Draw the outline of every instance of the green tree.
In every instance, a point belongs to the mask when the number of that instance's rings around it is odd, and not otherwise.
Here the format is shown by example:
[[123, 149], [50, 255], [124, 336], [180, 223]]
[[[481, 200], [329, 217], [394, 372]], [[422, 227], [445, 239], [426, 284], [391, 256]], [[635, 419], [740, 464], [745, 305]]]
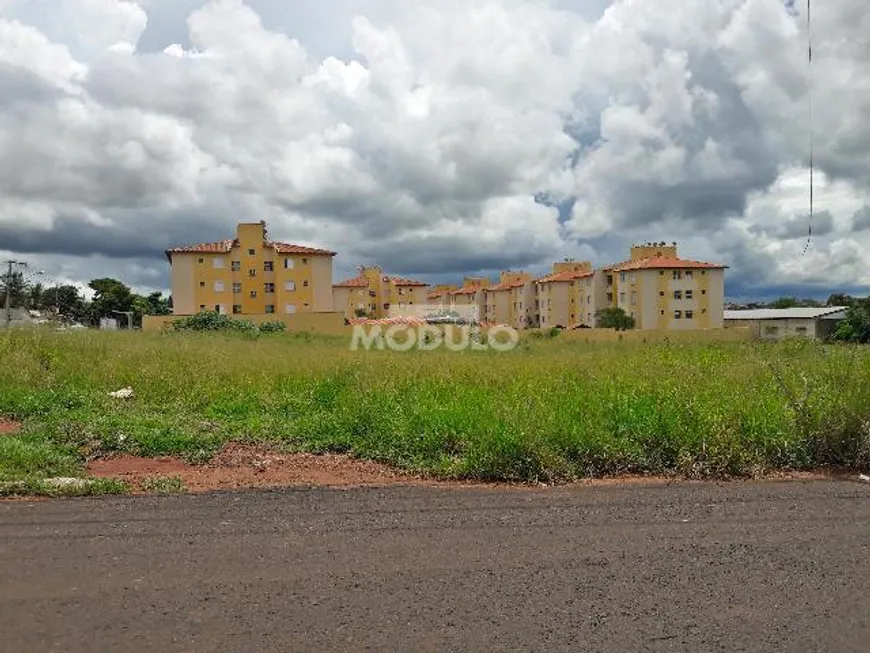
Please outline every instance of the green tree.
[[852, 306], [856, 300], [851, 295], [840, 293], [833, 293], [828, 297], [826, 304], [828, 306]]
[[93, 279], [88, 285], [95, 292], [90, 311], [93, 322], [97, 322], [102, 318], [120, 319], [121, 323], [125, 323], [124, 317], [121, 313], [133, 311], [135, 296], [129, 287], [117, 280], [110, 278]]
[[77, 287], [70, 285], [61, 285], [47, 288], [42, 294], [40, 301], [40, 308], [56, 312], [64, 321], [79, 322], [87, 321], [89, 315], [89, 306]]
[[776, 309], [780, 309], [793, 308], [799, 305], [797, 298], [793, 297], [781, 297], [771, 302], [771, 307]]
[[142, 317], [146, 315], [170, 315], [172, 311], [169, 298], [164, 298], [162, 292], [153, 292], [146, 296], [135, 294], [131, 311], [134, 311], [134, 324], [141, 327]]
[[617, 330], [629, 330], [635, 328], [635, 322], [634, 318], [626, 314], [624, 310], [620, 308], [605, 308], [596, 312], [596, 323], [599, 328], [611, 328]]
[[863, 343], [870, 343], [870, 298], [855, 299], [852, 304], [847, 310], [846, 317], [840, 322], [833, 334], [833, 339], [846, 342]]
[[0, 280], [0, 308], [5, 307], [7, 288], [9, 288], [11, 303], [11, 308], [24, 308], [28, 307], [28, 285], [23, 273], [19, 271], [13, 271], [10, 278], [7, 270], [3, 270]]

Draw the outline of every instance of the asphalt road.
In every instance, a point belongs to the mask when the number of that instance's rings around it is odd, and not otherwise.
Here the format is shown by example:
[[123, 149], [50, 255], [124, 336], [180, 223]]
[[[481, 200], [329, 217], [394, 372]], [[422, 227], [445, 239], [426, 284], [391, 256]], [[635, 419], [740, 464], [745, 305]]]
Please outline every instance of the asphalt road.
[[870, 643], [870, 486], [856, 483], [817, 481], [523, 490], [408, 488], [251, 492], [165, 497], [92, 499], [0, 503], [0, 650], [9, 652], [178, 651], [201, 652], [304, 651], [868, 651]]

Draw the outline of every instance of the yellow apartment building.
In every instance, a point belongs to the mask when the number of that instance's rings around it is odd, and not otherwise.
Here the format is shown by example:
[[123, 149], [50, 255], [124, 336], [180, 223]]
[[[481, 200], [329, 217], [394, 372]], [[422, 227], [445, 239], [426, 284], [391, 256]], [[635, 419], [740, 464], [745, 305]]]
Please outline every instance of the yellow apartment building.
[[485, 288], [484, 303], [484, 321], [494, 323], [507, 325], [519, 329], [527, 328], [533, 324], [531, 317], [534, 313], [532, 276], [525, 272], [505, 271], [501, 273], [499, 283]]
[[442, 300], [448, 310], [460, 313], [464, 317], [470, 317], [468, 313], [474, 313], [477, 320], [485, 320], [485, 288], [493, 284], [487, 277], [465, 277], [461, 287], [448, 292], [446, 301]]
[[457, 286], [450, 284], [442, 284], [431, 287], [427, 295], [427, 301], [430, 306], [434, 308], [436, 307], [440, 310], [445, 310], [449, 309], [450, 303], [450, 292], [458, 289]]
[[245, 315], [275, 314], [280, 315], [316, 312], [329, 312], [333, 311], [332, 270], [334, 251], [268, 240], [265, 222], [238, 224], [235, 239], [181, 246], [165, 250], [171, 266], [171, 281], [174, 315], [189, 315], [206, 310]]
[[635, 319], [636, 328], [646, 330], [723, 329], [724, 315], [724, 272], [728, 266], [679, 258], [676, 244], [648, 243], [631, 247], [630, 260], [607, 267], [600, 271], [603, 300], [602, 305], [621, 308]]
[[417, 309], [427, 304], [428, 283], [384, 274], [380, 266], [361, 266], [358, 276], [344, 280], [333, 286], [333, 302], [336, 310], [343, 312], [349, 318], [364, 314], [369, 317], [382, 318], [416, 314]]
[[560, 327], [569, 328], [580, 325], [593, 326], [595, 312], [594, 273], [591, 261], [568, 261], [556, 262], [550, 274], [535, 280], [534, 287], [536, 323], [542, 328]]

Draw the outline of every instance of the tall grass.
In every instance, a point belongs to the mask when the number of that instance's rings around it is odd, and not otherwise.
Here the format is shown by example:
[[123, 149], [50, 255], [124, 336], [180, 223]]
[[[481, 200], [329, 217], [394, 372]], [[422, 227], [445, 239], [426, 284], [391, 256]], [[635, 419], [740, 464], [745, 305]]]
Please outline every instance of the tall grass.
[[[19, 479], [41, 471], [68, 470], [87, 456], [119, 451], [151, 455], [173, 454], [204, 461], [228, 440], [261, 441], [284, 449], [345, 453], [443, 477], [508, 480], [556, 480], [627, 473], [672, 473], [695, 477], [753, 474], [773, 469], [807, 469], [827, 465], [870, 468], [870, 350], [803, 342], [777, 344], [592, 345], [531, 338], [513, 352], [430, 352], [350, 351], [347, 339], [277, 333], [255, 339], [221, 334], [61, 333], [14, 331], [0, 335], [0, 413], [25, 421], [25, 430], [0, 448], [0, 479]], [[108, 392], [130, 385], [137, 395], [131, 400], [112, 399]]]

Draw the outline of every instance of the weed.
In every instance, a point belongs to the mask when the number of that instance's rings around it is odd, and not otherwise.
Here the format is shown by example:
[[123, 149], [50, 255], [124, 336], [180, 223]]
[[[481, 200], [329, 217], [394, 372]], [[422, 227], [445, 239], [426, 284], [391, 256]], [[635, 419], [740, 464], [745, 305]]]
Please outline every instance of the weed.
[[184, 492], [186, 490], [183, 481], [180, 477], [152, 476], [144, 479], [141, 484], [143, 490], [150, 493], [163, 494], [171, 494]]
[[[576, 339], [531, 334], [512, 352], [390, 351], [350, 351], [348, 339], [306, 333], [254, 339], [226, 333], [181, 331], [170, 335], [117, 332], [62, 334], [15, 330], [0, 337], [0, 412], [24, 421], [23, 433], [0, 438], [0, 482], [81, 474], [84, 456], [116, 451], [152, 456], [169, 454], [203, 462], [230, 440], [252, 441], [314, 452], [342, 452], [444, 477], [506, 480], [555, 480], [623, 473], [674, 474], [696, 477], [754, 474], [769, 469], [808, 469], [824, 465], [843, 465], [862, 470], [870, 469], [870, 348], [812, 343], [585, 343]], [[117, 402], [106, 393], [129, 384], [136, 392], [136, 402]]]

